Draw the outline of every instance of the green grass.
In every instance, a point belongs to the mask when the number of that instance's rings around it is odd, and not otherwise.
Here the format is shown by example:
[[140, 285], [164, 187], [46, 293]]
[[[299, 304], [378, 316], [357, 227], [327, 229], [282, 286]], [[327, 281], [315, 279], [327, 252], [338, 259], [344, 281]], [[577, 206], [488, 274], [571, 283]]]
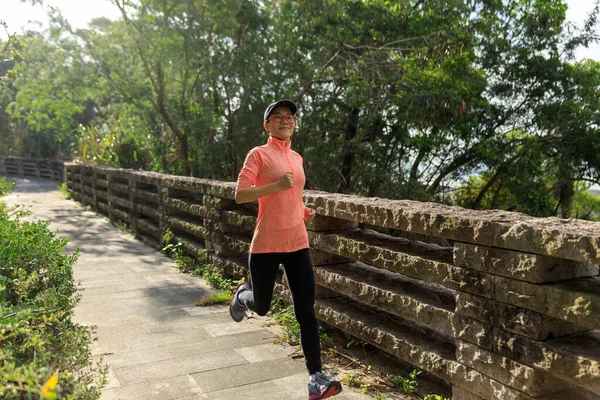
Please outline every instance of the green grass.
[[15, 184], [15, 180], [10, 178], [0, 177], [0, 196], [4, 196], [11, 192], [12, 191]]
[[218, 304], [229, 304], [234, 296], [230, 292], [221, 290], [215, 293], [211, 293], [207, 294], [200, 299], [196, 304], [198, 306], [204, 306]]
[[61, 194], [68, 200], [72, 197], [71, 196], [67, 189], [67, 183], [65, 182], [63, 182], [58, 189]]

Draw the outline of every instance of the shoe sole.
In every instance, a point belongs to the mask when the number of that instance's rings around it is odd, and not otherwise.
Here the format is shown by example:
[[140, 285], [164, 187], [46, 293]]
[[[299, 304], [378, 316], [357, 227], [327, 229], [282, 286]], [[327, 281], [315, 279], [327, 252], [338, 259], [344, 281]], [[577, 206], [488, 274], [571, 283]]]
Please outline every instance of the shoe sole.
[[329, 398], [341, 393], [342, 389], [341, 384], [338, 382], [334, 382], [333, 385], [328, 388], [320, 397], [311, 399], [309, 396], [309, 400], [321, 400]]
[[230, 315], [234, 322], [240, 323], [243, 319], [243, 315], [242, 318], [240, 320], [236, 320], [233, 315], [232, 310], [233, 305], [235, 301], [235, 299], [238, 293], [237, 293], [239, 289], [242, 285], [247, 284], [247, 282], [242, 282], [238, 284], [234, 291], [234, 297], [230, 303], [229, 308]]

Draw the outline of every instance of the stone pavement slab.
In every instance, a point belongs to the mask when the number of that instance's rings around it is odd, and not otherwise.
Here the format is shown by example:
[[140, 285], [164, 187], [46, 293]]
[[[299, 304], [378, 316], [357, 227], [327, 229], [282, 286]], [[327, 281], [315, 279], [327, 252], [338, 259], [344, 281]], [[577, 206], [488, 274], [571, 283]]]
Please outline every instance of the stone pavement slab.
[[[101, 217], [70, 200], [65, 200], [53, 181], [20, 179], [12, 193], [2, 199], [9, 205], [20, 205], [31, 208], [34, 213], [31, 218], [49, 220], [51, 229], [69, 238], [68, 251], [79, 249], [79, 259], [74, 268], [74, 281], [79, 282], [82, 298], [75, 311], [74, 322], [94, 327], [97, 340], [91, 347], [96, 358], [102, 357], [109, 368], [108, 381], [102, 393], [101, 400], [124, 399], [154, 399], [267, 400], [280, 399], [291, 400], [307, 398], [307, 375], [303, 360], [287, 357], [297, 349], [270, 342], [273, 329], [264, 327], [265, 318], [250, 318], [238, 324], [231, 321], [226, 306], [193, 307], [196, 300], [212, 289], [201, 278], [179, 273], [171, 260], [118, 229]], [[344, 392], [334, 398], [340, 400], [364, 399], [368, 397], [345, 387]]]

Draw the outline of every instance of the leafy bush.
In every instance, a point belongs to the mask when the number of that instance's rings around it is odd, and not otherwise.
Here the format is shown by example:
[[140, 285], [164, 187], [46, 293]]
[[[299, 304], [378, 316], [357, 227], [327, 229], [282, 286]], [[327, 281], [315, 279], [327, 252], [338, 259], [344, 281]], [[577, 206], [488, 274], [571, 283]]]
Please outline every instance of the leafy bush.
[[404, 392], [409, 393], [416, 393], [418, 385], [417, 376], [422, 372], [418, 370], [413, 370], [407, 378], [400, 376], [393, 376], [391, 379], [393, 383], [401, 388]]
[[48, 221], [26, 222], [21, 219], [28, 214], [16, 208], [12, 210], [0, 204], [0, 374], [3, 378], [0, 384], [0, 391], [6, 399], [52, 398], [73, 399], [99, 399], [99, 389], [104, 380], [104, 367], [92, 367], [90, 344], [92, 340], [90, 330], [71, 322], [74, 308], [79, 299], [73, 280], [72, 267], [78, 257], [77, 253], [70, 255], [63, 253], [68, 240], [48, 230]]
[[15, 183], [16, 182], [12, 179], [8, 178], [0, 177], [0, 196], [3, 196], [7, 194], [12, 190]]

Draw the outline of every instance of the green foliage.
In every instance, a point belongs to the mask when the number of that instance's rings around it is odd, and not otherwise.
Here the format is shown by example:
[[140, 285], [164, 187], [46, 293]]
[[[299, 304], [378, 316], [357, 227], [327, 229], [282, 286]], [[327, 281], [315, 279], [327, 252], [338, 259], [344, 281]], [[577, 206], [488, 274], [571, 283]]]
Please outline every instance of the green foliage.
[[6, 32], [8, 36], [6, 44], [0, 39], [0, 84], [7, 75], [14, 75], [14, 71], [11, 69], [14, 67], [15, 61], [22, 61], [23, 57], [22, 53], [23, 45], [22, 41], [15, 34], [11, 35], [8, 32], [8, 25], [5, 20], [0, 20], [0, 25]]
[[347, 348], [352, 348], [362, 346], [366, 343], [365, 342], [359, 339], [352, 339], [348, 341], [346, 345]]
[[0, 196], [4, 196], [11, 192], [15, 184], [15, 180], [13, 179], [8, 178], [0, 177]]
[[[505, 209], [521, 212], [532, 215], [545, 216], [559, 215], [564, 218], [580, 218], [590, 220], [600, 220], [600, 199], [596, 197], [588, 190], [591, 185], [580, 182], [568, 182], [568, 188], [566, 182], [554, 182], [540, 172], [536, 174], [534, 168], [527, 168], [519, 164], [508, 170], [484, 173], [478, 176], [471, 176], [464, 185], [460, 186], [453, 194], [453, 199], [456, 204], [464, 207], [488, 209]], [[526, 179], [529, 183], [529, 190], [526, 191], [522, 183]], [[569, 192], [568, 198], [560, 196], [566, 188]], [[547, 195], [553, 191], [558, 193], [557, 198]]]
[[99, 390], [104, 380], [105, 368], [99, 364], [95, 369], [92, 365], [90, 345], [92, 339], [90, 329], [71, 322], [74, 308], [79, 298], [73, 280], [72, 267], [79, 254], [66, 255], [64, 251], [67, 240], [48, 231], [48, 221], [26, 222], [22, 220], [26, 213], [18, 209], [0, 208], [0, 333], [0, 373], [3, 377], [0, 388], [6, 399], [21, 399], [37, 397], [41, 395], [45, 398], [86, 399], [98, 399], [100, 394]]
[[[295, 315], [293, 305], [286, 306], [283, 297], [279, 296], [274, 296], [271, 307], [271, 315], [283, 328], [283, 340], [291, 345], [298, 345], [300, 342], [300, 327]], [[329, 346], [331, 342], [331, 339], [324, 331], [320, 330], [320, 343], [322, 348]]]
[[418, 385], [417, 376], [422, 372], [417, 370], [413, 370], [408, 377], [397, 376], [393, 376], [391, 379], [394, 384], [401, 388], [404, 392], [409, 393], [416, 393]]
[[298, 345], [300, 342], [300, 327], [294, 313], [293, 306], [286, 306], [282, 297], [275, 297], [272, 304], [271, 313], [272, 316], [277, 322], [283, 326], [284, 330], [283, 335], [283, 339], [291, 345]]
[[64, 196], [65, 199], [69, 200], [71, 197], [70, 193], [68, 191], [66, 182], [62, 182], [58, 189], [60, 193]]
[[583, 182], [600, 184], [600, 136], [597, 122], [600, 115], [600, 63], [592, 60], [574, 62], [575, 50], [598, 40], [596, 23], [600, 8], [596, 7], [582, 30], [567, 24], [565, 0], [450, 2], [443, 0], [412, 2], [333, 0], [324, 5], [313, 0], [229, 0], [204, 6], [199, 2], [149, 0], [116, 2], [124, 18], [118, 21], [96, 20], [86, 29], [72, 30], [59, 14], [53, 11], [49, 30], [22, 38], [22, 58], [15, 57], [14, 76], [7, 76], [0, 92], [0, 154], [73, 158], [82, 162], [234, 181], [249, 149], [265, 142], [261, 112], [274, 98], [289, 97], [300, 102], [300, 119], [293, 147], [305, 158], [308, 188], [373, 196], [453, 203], [478, 209], [499, 208], [540, 216], [595, 218], [597, 213], [576, 187]]
[[575, 185], [571, 213], [571, 216], [575, 218], [581, 218], [596, 221], [600, 221], [600, 195], [594, 195], [593, 191], [589, 190], [589, 186], [580, 183]]
[[423, 400], [452, 400], [449, 398], [443, 397], [442, 395], [434, 394], [429, 394], [425, 396]]
[[351, 373], [350, 373], [346, 375], [343, 381], [345, 385], [345, 386], [352, 387], [356, 386], [357, 385], [357, 381], [353, 374]]

